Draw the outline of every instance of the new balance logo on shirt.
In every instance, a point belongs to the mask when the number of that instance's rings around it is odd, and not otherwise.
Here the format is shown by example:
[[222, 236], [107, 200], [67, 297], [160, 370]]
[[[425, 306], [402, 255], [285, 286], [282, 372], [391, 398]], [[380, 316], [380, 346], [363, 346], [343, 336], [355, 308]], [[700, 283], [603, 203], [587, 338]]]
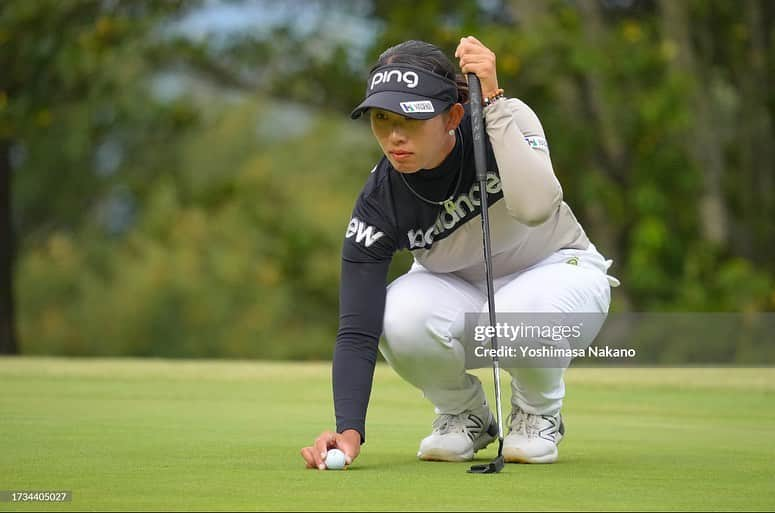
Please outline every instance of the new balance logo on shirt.
[[368, 248], [383, 236], [383, 232], [379, 231], [374, 227], [368, 225], [354, 216], [350, 221], [344, 238], [350, 238], [355, 236], [355, 242], [363, 244]]
[[[463, 191], [454, 201], [455, 209], [452, 213], [442, 210], [433, 225], [427, 228], [412, 229], [408, 231], [409, 250], [425, 248], [431, 245], [436, 237], [445, 232], [453, 229], [470, 214], [475, 212], [481, 203], [481, 199], [478, 182], [475, 182], [467, 193]], [[487, 182], [486, 187], [488, 194], [498, 194], [502, 189], [500, 177], [494, 173], [487, 173]]]

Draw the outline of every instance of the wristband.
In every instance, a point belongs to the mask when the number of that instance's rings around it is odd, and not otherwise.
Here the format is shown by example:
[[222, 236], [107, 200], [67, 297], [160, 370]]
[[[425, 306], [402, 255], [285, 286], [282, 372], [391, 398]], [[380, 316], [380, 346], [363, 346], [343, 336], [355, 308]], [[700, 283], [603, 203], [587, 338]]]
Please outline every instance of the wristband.
[[504, 90], [499, 88], [491, 95], [484, 98], [483, 103], [485, 107], [490, 105], [501, 99], [505, 98], [504, 94]]

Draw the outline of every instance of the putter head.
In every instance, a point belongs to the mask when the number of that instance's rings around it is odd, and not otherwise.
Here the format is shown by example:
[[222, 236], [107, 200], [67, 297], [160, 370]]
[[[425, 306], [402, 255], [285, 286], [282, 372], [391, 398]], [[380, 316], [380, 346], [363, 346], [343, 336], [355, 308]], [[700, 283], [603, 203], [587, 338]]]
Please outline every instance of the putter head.
[[504, 459], [502, 455], [498, 455], [493, 461], [488, 464], [482, 465], [477, 465], [471, 466], [467, 473], [485, 474], [498, 473], [504, 468]]
[[469, 468], [468, 473], [484, 474], [499, 473], [504, 467], [504, 458], [502, 453], [503, 449], [503, 438], [499, 438], [499, 445], [497, 457], [491, 462], [485, 465], [474, 465]]

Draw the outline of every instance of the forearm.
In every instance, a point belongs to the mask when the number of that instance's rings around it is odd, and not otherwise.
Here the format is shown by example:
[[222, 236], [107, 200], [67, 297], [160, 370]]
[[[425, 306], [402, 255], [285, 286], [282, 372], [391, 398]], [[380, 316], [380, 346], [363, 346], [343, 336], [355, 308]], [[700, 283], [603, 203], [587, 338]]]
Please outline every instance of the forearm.
[[485, 108], [486, 129], [498, 165], [504, 196], [509, 213], [518, 221], [527, 225], [534, 226], [545, 222], [557, 209], [562, 199], [562, 189], [554, 173], [549, 155], [542, 150], [533, 149], [525, 138], [530, 136], [543, 141], [543, 131], [538, 120], [525, 104], [516, 100], [500, 100]]
[[390, 261], [363, 263], [342, 261], [342, 287], [340, 293], [340, 313], [339, 328], [333, 360], [332, 373], [333, 393], [338, 433], [352, 428], [360, 433], [362, 441], [365, 441], [365, 419], [372, 386], [374, 369], [377, 357], [378, 341], [381, 334], [385, 302], [385, 281]]
[[338, 337], [333, 360], [332, 375], [334, 402], [336, 417], [336, 430], [340, 433], [350, 429], [355, 430], [360, 434], [362, 444], [365, 440], [365, 419], [373, 381], [373, 374], [376, 360], [377, 340], [366, 340], [362, 337], [347, 334], [343, 334]]

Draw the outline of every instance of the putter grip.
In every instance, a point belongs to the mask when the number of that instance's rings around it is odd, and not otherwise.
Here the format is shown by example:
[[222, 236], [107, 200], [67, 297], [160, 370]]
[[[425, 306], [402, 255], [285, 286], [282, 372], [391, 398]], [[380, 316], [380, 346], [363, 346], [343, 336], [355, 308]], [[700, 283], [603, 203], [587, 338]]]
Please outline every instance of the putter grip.
[[472, 130], [476, 179], [479, 181], [486, 180], [486, 162], [484, 138], [481, 83], [475, 73], [467, 73], [467, 78], [469, 89], [471, 108]]

